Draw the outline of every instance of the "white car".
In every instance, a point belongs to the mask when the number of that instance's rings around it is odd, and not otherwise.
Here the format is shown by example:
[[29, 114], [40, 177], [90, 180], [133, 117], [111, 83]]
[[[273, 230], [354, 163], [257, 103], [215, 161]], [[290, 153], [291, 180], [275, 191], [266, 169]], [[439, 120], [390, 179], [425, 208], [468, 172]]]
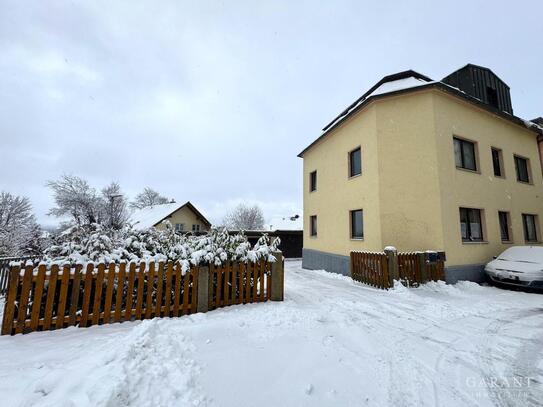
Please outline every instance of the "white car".
[[524, 287], [543, 289], [543, 247], [539, 246], [515, 246], [506, 250], [485, 266], [485, 272], [493, 282]]

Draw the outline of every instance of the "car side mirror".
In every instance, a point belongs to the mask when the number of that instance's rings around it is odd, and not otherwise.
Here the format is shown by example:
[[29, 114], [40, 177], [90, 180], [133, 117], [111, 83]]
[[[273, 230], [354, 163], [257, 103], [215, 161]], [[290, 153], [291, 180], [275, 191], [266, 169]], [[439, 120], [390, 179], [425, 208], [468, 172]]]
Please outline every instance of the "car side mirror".
[[493, 260], [497, 259], [497, 256], [493, 256]]

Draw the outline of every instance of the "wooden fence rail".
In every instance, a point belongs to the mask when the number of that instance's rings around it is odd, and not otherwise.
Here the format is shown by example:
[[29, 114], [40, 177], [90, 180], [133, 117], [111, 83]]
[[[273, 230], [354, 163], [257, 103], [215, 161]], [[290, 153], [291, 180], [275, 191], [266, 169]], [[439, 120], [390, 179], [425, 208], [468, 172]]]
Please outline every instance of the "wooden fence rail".
[[378, 288], [386, 289], [393, 286], [394, 280], [398, 280], [408, 286], [416, 285], [430, 281], [444, 280], [444, 272], [445, 252], [414, 252], [398, 253], [394, 250], [386, 250], [383, 252], [360, 252], [354, 251], [350, 253], [350, 259], [351, 275], [353, 279]]
[[44, 265], [34, 266], [22, 264], [11, 268], [2, 324], [1, 335], [63, 328], [70, 326], [88, 327], [93, 325], [163, 317], [175, 317], [229, 305], [282, 299], [283, 286], [272, 291], [272, 279], [283, 281], [283, 261], [280, 253], [275, 255], [278, 261], [271, 263], [229, 263], [219, 266], [193, 267], [183, 274], [180, 263], [113, 263], [71, 267], [54, 265], [48, 268]]

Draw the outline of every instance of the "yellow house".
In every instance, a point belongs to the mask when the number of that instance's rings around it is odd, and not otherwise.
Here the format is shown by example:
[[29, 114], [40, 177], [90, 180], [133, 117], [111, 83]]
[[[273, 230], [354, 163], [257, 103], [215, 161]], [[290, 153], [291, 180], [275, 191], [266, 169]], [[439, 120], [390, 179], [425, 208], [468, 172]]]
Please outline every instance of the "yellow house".
[[151, 206], [136, 210], [131, 217], [131, 222], [135, 229], [142, 230], [154, 227], [158, 229], [165, 229], [165, 221], [169, 221], [177, 232], [203, 232], [207, 231], [211, 228], [211, 224], [192, 203], [189, 201], [183, 204], [173, 202], [165, 204]]
[[513, 115], [508, 86], [489, 69], [470, 64], [438, 82], [413, 71], [407, 71], [385, 77], [324, 128], [321, 136], [299, 154], [303, 161], [304, 238], [303, 267], [349, 274], [349, 251], [358, 250], [380, 251], [389, 244], [401, 251], [426, 250], [445, 250], [447, 259], [446, 274], [449, 283], [460, 279], [483, 280], [483, 265], [510, 245], [527, 245], [542, 244], [541, 222], [543, 217], [543, 174], [539, 152], [543, 150], [543, 128], [534, 122], [525, 121]]

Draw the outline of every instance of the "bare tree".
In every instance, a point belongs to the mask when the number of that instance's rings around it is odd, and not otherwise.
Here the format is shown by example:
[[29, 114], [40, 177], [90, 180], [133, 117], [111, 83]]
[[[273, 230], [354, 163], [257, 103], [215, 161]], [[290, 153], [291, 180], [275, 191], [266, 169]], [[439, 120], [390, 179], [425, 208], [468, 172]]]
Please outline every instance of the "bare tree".
[[264, 217], [262, 209], [257, 205], [249, 206], [242, 204], [240, 204], [224, 217], [223, 223], [227, 228], [237, 230], [262, 230], [264, 225]]
[[153, 189], [146, 187], [143, 191], [136, 196], [134, 200], [130, 205], [131, 207], [141, 209], [145, 207], [169, 203], [170, 201], [169, 199], [161, 195]]
[[24, 254], [29, 254], [30, 252], [39, 251], [39, 242], [41, 230], [35, 219], [30, 202], [27, 197], [16, 196], [3, 191], [0, 194], [0, 255], [6, 255], [10, 256]]
[[127, 222], [129, 218], [129, 214], [127, 206], [127, 199], [122, 192], [120, 185], [114, 181], [110, 185], [102, 189], [103, 207], [103, 224], [114, 229], [121, 229]]
[[58, 217], [70, 216], [76, 225], [95, 223], [100, 223], [103, 208], [101, 199], [97, 194], [95, 189], [90, 186], [87, 181], [77, 176], [64, 174], [58, 181], [50, 181], [46, 184], [52, 190], [54, 199], [56, 206], [49, 211], [49, 214]]

